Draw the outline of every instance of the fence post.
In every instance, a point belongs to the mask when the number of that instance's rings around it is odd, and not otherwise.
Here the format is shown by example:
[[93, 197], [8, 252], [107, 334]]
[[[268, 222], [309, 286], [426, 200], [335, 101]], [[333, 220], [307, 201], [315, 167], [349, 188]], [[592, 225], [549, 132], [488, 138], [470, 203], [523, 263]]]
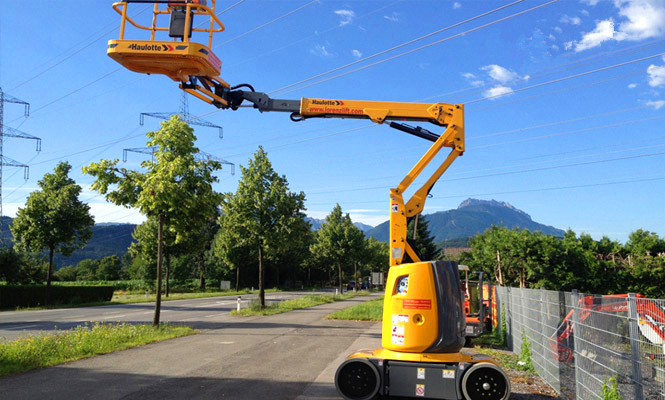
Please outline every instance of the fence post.
[[581, 385], [581, 374], [580, 370], [583, 366], [580, 359], [576, 354], [579, 352], [580, 346], [579, 334], [581, 330], [579, 315], [579, 301], [581, 297], [577, 289], [572, 289], [572, 306], [574, 311], [573, 314], [573, 357], [575, 376], [575, 386], [576, 398], [583, 399], [583, 385]]
[[637, 299], [635, 293], [629, 293], [628, 303], [629, 307], [629, 329], [631, 348], [632, 376], [634, 383], [634, 400], [643, 400], [642, 374], [641, 367], [640, 341], [639, 325], [639, 318], [637, 311], [636, 301]]

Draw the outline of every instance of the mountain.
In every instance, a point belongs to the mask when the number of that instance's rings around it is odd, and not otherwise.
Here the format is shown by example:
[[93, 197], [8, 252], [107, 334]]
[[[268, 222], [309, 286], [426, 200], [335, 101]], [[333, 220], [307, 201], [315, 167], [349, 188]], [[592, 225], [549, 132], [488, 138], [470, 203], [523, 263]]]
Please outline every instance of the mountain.
[[[127, 252], [129, 245], [133, 242], [132, 233], [137, 225], [133, 224], [120, 224], [103, 223], [93, 226], [92, 231], [93, 235], [84, 248], [73, 252], [68, 258], [56, 253], [54, 257], [54, 262], [57, 268], [70, 265], [75, 265], [83, 259], [100, 259], [114, 254], [121, 258]], [[4, 246], [13, 246], [13, 239], [9, 227], [13, 222], [12, 218], [6, 217], [0, 217], [0, 237]]]
[[[424, 217], [428, 223], [429, 230], [435, 242], [440, 242], [453, 239], [467, 238], [483, 232], [492, 225], [503, 226], [511, 229], [516, 228], [525, 228], [532, 231], [539, 231], [545, 234], [559, 237], [563, 237], [565, 231], [533, 221], [527, 213], [505, 202], [490, 200], [467, 199], [460, 204], [457, 209], [429, 214]], [[385, 221], [365, 234], [381, 241], [387, 242], [389, 238], [389, 222]]]
[[[312, 231], [317, 231], [325, 221], [325, 219], [318, 219], [309, 217], [305, 217], [305, 220], [311, 224], [312, 226]], [[358, 222], [354, 222], [353, 225], [360, 230], [365, 233], [370, 230], [374, 228], [372, 226]]]

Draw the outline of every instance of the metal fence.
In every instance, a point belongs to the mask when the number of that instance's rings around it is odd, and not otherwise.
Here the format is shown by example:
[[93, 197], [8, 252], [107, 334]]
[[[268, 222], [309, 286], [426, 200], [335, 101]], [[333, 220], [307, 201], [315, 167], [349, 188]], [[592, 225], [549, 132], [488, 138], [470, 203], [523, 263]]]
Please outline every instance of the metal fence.
[[497, 287], [497, 310], [505, 322], [509, 349], [519, 355], [525, 338], [530, 347], [531, 361], [538, 374], [563, 397], [569, 399], [592, 400], [602, 399], [603, 385], [609, 385], [611, 377], [616, 379], [621, 399], [650, 400], [665, 400], [665, 300], [649, 299], [633, 294], [628, 295], [600, 296], [541, 290]]

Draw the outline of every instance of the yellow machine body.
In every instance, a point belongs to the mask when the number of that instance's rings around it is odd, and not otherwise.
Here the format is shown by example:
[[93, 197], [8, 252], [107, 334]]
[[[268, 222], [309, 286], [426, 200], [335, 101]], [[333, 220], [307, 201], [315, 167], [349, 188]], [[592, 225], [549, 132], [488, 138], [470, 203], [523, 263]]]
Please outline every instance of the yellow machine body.
[[438, 334], [438, 306], [433, 273], [430, 262], [404, 264], [391, 268], [388, 276], [384, 300], [382, 334], [382, 345], [383, 349], [400, 352], [417, 353], [425, 352], [436, 341]]

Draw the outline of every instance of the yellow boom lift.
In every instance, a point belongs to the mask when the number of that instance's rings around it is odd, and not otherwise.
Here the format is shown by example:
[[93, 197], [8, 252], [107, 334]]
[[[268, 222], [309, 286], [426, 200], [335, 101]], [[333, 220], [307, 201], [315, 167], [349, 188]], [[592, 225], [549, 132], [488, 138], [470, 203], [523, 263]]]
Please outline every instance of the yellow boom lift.
[[[108, 42], [108, 55], [130, 70], [141, 73], [166, 75], [180, 84], [180, 88], [218, 108], [236, 110], [246, 101], [262, 112], [273, 111], [290, 113], [292, 121], [300, 121], [310, 118], [353, 118], [368, 119], [379, 124], [388, 123], [391, 127], [433, 142], [429, 149], [396, 188], [390, 189], [390, 267], [386, 287], [382, 331], [382, 348], [352, 354], [338, 367], [334, 383], [343, 398], [354, 400], [372, 399], [378, 396], [477, 400], [506, 400], [510, 394], [510, 381], [496, 362], [489, 357], [462, 352], [465, 328], [464, 300], [457, 263], [441, 261], [422, 261], [407, 237], [407, 222], [421, 214], [430, 190], [455, 159], [464, 152], [464, 105], [367, 101], [303, 98], [299, 100], [272, 99], [265, 93], [257, 92], [248, 84], [231, 86], [220, 77], [222, 63], [211, 50], [213, 34], [224, 30], [224, 26], [215, 14], [215, 0], [186, 0], [174, 1], [128, 0], [114, 3], [113, 7], [121, 16], [120, 38]], [[450, 152], [428, 180], [405, 202], [403, 194], [443, 147], [451, 148]], [[128, 6], [133, 3], [153, 3], [152, 24], [141, 25], [128, 15]], [[441, 135], [396, 121], [427, 122], [446, 129]], [[127, 24], [150, 33], [148, 40], [125, 39]], [[190, 41], [193, 33], [208, 36], [207, 46]], [[162, 26], [157, 21], [168, 16], [168, 26]], [[194, 25], [194, 16], [205, 20], [199, 25]], [[403, 263], [407, 255], [410, 262]]]

